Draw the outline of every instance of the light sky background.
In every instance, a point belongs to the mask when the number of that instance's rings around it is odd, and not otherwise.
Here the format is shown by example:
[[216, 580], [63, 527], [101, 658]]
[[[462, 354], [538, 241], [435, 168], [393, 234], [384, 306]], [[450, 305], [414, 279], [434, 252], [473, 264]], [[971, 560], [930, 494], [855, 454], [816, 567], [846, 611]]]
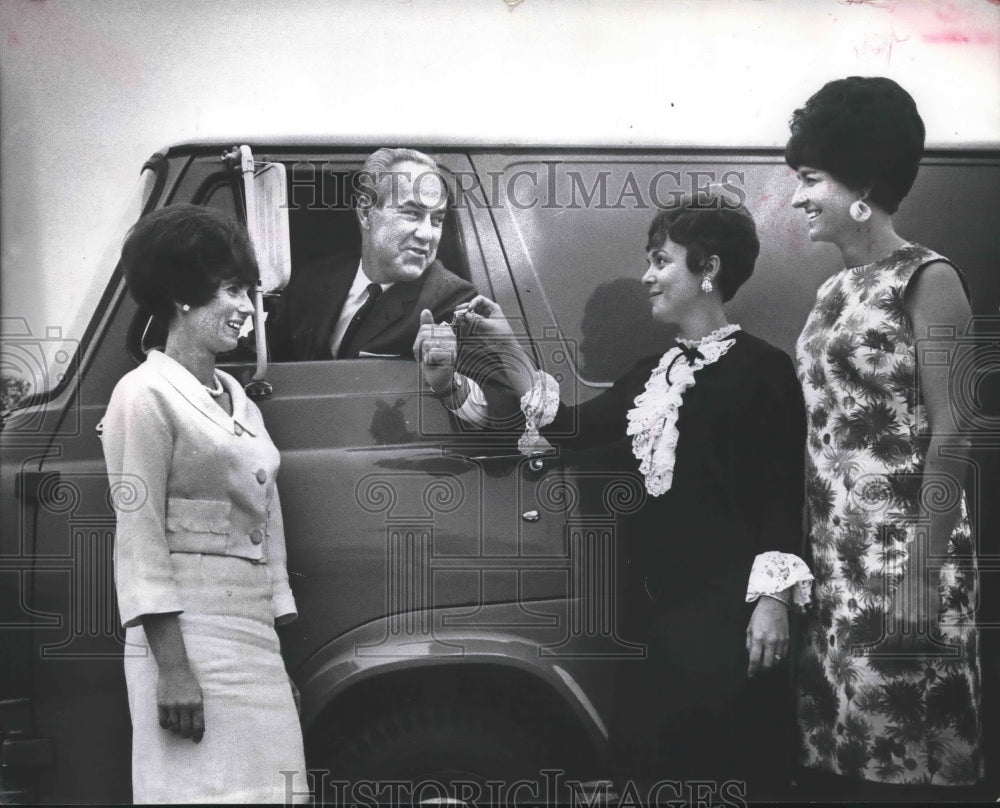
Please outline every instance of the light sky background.
[[927, 126], [928, 144], [1000, 148], [1000, 0], [334, 0], [0, 0], [0, 315], [24, 319], [34, 335], [59, 325], [65, 336], [78, 336], [93, 301], [86, 293], [109, 276], [119, 244], [108, 242], [147, 156], [172, 143], [224, 136], [238, 144], [273, 135], [380, 138], [393, 143], [440, 137], [450, 142], [630, 145], [783, 146], [790, 112], [826, 81], [848, 75], [890, 75], [913, 94]]

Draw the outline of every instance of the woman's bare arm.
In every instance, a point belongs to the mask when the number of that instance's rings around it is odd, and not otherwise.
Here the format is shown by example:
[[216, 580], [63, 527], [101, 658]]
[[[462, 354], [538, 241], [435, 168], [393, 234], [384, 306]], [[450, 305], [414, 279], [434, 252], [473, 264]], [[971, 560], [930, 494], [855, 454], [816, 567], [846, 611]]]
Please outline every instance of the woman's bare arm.
[[179, 618], [176, 613], [142, 615], [142, 624], [158, 667], [157, 706], [160, 727], [200, 743], [205, 731], [202, 692], [188, 660]]

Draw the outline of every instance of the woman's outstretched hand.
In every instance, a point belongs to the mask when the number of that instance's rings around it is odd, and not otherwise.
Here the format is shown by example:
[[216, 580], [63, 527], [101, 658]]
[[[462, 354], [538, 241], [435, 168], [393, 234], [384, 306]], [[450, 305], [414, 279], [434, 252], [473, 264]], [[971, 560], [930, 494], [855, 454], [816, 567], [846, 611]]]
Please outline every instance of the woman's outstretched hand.
[[521, 346], [500, 306], [481, 294], [456, 308], [455, 313], [461, 339], [466, 339], [496, 356], [502, 362], [510, 388], [520, 397], [532, 389], [538, 379], [534, 362]]
[[755, 676], [758, 672], [765, 671], [781, 663], [787, 656], [789, 644], [789, 630], [788, 607], [773, 598], [761, 596], [758, 600], [747, 628], [746, 637], [746, 647], [749, 657], [748, 676]]
[[511, 344], [517, 343], [504, 312], [498, 304], [482, 295], [478, 295], [469, 301], [458, 305], [455, 310], [456, 320], [465, 322], [465, 332], [471, 337], [491, 343], [494, 349], [500, 349]]

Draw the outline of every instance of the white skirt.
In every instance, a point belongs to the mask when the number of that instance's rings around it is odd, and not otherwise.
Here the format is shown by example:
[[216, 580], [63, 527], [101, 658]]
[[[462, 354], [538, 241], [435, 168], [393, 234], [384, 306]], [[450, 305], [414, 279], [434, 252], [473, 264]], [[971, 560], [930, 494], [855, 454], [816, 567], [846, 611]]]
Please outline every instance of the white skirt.
[[270, 577], [266, 566], [237, 557], [186, 554], [171, 554], [175, 577], [186, 610], [179, 617], [188, 658], [203, 693], [205, 732], [200, 744], [159, 727], [156, 697], [158, 671], [142, 626], [127, 628], [125, 670], [133, 732], [132, 757], [133, 800], [138, 803], [241, 802], [309, 802], [301, 727], [273, 623]]

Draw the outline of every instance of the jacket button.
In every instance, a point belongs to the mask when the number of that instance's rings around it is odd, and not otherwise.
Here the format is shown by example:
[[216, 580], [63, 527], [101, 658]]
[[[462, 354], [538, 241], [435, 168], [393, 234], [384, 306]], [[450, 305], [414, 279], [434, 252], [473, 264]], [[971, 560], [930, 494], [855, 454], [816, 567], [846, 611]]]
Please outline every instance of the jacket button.
[[257, 470], [255, 476], [258, 483], [263, 484], [267, 481], [267, 474], [265, 470], [261, 468]]
[[253, 544], [258, 545], [262, 542], [264, 536], [263, 531], [259, 528], [254, 528], [250, 533], [250, 539]]

